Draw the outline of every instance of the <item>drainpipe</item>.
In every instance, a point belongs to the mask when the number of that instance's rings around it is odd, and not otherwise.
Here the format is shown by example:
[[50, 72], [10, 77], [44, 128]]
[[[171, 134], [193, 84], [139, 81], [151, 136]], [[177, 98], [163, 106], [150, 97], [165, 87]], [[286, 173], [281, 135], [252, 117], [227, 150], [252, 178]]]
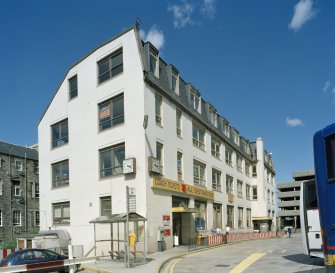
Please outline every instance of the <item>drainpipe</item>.
[[9, 202], [10, 220], [11, 239], [13, 239], [13, 220], [12, 203], [12, 188], [11, 171], [11, 159], [10, 150], [9, 152], [9, 156], [8, 154], [9, 162], [9, 180], [10, 178], [9, 188], [10, 202]]
[[28, 223], [28, 206], [27, 189], [28, 184], [27, 181], [27, 147], [26, 145], [25, 160], [25, 233], [27, 233]]

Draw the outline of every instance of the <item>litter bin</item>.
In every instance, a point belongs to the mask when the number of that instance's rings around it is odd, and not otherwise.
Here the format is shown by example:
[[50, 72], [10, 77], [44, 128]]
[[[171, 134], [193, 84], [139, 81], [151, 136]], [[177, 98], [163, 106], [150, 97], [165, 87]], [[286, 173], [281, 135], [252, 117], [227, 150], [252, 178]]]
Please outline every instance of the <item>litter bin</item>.
[[158, 245], [158, 251], [161, 252], [166, 250], [166, 244], [164, 240], [160, 241], [157, 241]]

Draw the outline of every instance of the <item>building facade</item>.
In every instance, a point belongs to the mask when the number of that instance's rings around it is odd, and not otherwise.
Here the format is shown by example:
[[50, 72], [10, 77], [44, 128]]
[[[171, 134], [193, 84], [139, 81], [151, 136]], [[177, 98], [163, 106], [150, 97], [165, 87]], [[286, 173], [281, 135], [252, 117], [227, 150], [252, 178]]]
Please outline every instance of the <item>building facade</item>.
[[145, 232], [136, 237], [144, 237], [149, 252], [157, 251], [157, 232], [163, 232], [168, 249], [177, 244], [188, 244], [195, 236], [197, 230], [210, 230], [214, 227], [224, 227], [228, 224], [233, 232], [259, 230], [268, 230], [276, 225], [274, 203], [275, 173], [271, 154], [267, 153], [261, 137], [252, 143], [240, 135], [238, 130], [232, 127], [226, 119], [218, 114], [214, 106], [203, 99], [201, 93], [191, 84], [182, 79], [178, 70], [161, 59], [158, 51], [151, 43], [141, 41], [138, 28], [135, 24], [96, 49], [70, 68], [41, 119], [39, 129], [40, 180], [45, 182], [41, 185], [40, 205], [45, 214], [41, 215], [41, 229], [65, 229], [70, 232], [73, 244], [83, 244], [85, 253], [94, 246], [94, 230], [89, 221], [103, 215], [122, 213], [126, 212], [126, 186], [136, 189], [136, 212], [147, 219]]
[[3, 142], [0, 142], [0, 243], [9, 241], [21, 234], [26, 234], [30, 232], [38, 231], [40, 215], [39, 212], [39, 191], [38, 168], [38, 153], [35, 149], [19, 146]]
[[291, 226], [300, 229], [300, 196], [301, 182], [316, 178], [314, 170], [309, 170], [307, 171], [302, 171], [293, 173], [292, 178], [293, 176], [293, 181], [284, 183], [280, 183], [277, 185], [278, 193], [278, 206], [279, 210], [278, 214], [280, 225], [282, 228], [286, 226]]

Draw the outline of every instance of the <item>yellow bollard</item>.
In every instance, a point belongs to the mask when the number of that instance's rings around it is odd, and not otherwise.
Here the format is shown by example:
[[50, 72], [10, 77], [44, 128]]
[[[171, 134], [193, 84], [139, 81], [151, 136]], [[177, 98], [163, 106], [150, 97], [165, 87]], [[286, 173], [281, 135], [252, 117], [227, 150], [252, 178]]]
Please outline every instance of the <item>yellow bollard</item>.
[[135, 246], [136, 236], [136, 235], [132, 230], [129, 234], [129, 245], [130, 247], [134, 247]]

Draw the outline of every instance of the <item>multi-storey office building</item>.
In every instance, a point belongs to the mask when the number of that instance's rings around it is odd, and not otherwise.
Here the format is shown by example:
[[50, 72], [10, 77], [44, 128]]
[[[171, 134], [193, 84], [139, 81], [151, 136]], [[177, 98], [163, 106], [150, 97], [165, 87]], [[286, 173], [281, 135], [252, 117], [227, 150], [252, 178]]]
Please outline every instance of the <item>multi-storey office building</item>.
[[292, 174], [293, 181], [281, 183], [277, 184], [278, 194], [277, 192], [278, 200], [278, 206], [279, 210], [278, 214], [281, 227], [290, 226], [294, 227], [298, 229], [300, 228], [300, 196], [301, 182], [313, 179], [315, 178], [315, 170], [308, 170], [306, 171], [302, 171], [296, 172]]
[[209, 230], [213, 227], [223, 227], [227, 224], [235, 231], [251, 231], [255, 227], [270, 228], [274, 223], [274, 180], [275, 174], [271, 155], [264, 150], [262, 138], [252, 143], [240, 136], [238, 130], [230, 126], [229, 122], [218, 114], [214, 106], [203, 99], [201, 93], [191, 84], [182, 79], [178, 70], [161, 59], [158, 50], [151, 44], [140, 39], [137, 26], [133, 26], [97, 48], [69, 69], [42, 118], [39, 125], [40, 180], [45, 182], [41, 187], [40, 206], [46, 214], [41, 215], [41, 228], [61, 228], [70, 231], [73, 244], [84, 244], [86, 252], [94, 246], [93, 227], [89, 221], [101, 215], [126, 212], [126, 185], [136, 189], [136, 212], [147, 218], [147, 228], [145, 234], [137, 234], [146, 238], [149, 251], [156, 251], [157, 230], [165, 230], [167, 248], [173, 246], [173, 234], [180, 244], [187, 244], [195, 235], [197, 229]]
[[31, 232], [38, 229], [40, 221], [39, 206], [39, 191], [38, 168], [38, 152], [34, 149], [11, 144], [0, 141], [0, 244], [4, 241], [9, 241], [17, 235]]

